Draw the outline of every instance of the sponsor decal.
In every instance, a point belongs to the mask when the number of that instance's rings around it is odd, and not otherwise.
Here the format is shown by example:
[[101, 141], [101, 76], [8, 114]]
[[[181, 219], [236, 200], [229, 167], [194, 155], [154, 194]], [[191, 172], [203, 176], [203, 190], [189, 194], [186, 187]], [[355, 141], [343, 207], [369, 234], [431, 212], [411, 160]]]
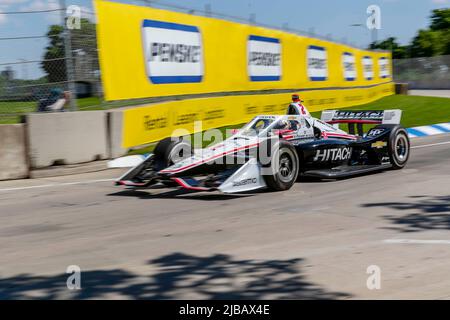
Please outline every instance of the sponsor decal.
[[373, 59], [369, 56], [364, 56], [362, 60], [363, 67], [363, 71], [364, 77], [366, 80], [373, 80]]
[[308, 99], [306, 103], [306, 105], [311, 106], [330, 105], [336, 103], [337, 99], [332, 97], [330, 98], [312, 99]]
[[386, 129], [372, 129], [368, 132], [367, 136], [377, 136], [382, 134], [385, 130]]
[[323, 162], [331, 160], [332, 161], [339, 161], [346, 160], [350, 159], [351, 155], [351, 147], [345, 147], [343, 148], [335, 148], [329, 149], [317, 150], [315, 156], [314, 161], [319, 161]]
[[263, 107], [263, 112], [266, 113], [273, 113], [275, 110], [275, 105], [266, 105], [264, 106]]
[[258, 109], [258, 106], [252, 105], [248, 105], [248, 103], [245, 107], [245, 113], [248, 114], [256, 114]]
[[308, 76], [311, 81], [326, 81], [328, 76], [327, 52], [324, 47], [314, 46], [312, 45], [308, 47], [307, 54], [307, 60]]
[[176, 117], [173, 123], [175, 125], [183, 125], [190, 124], [197, 120], [199, 118], [199, 114], [194, 112], [195, 113], [188, 113], [180, 114], [176, 115]]
[[265, 115], [261, 115], [256, 118], [261, 119], [275, 119], [279, 117], [277, 116]]
[[342, 56], [343, 67], [344, 79], [347, 81], [354, 81], [356, 78], [356, 70], [355, 57], [352, 53], [344, 52]]
[[379, 60], [379, 77], [382, 78], [386, 78], [390, 77], [389, 66], [389, 60], [385, 57], [381, 57]]
[[376, 142], [371, 144], [371, 147], [374, 148], [382, 148], [387, 146], [387, 142], [383, 141], [378, 141]]
[[186, 83], [201, 82], [203, 77], [203, 53], [202, 38], [199, 29], [195, 26], [152, 20], [144, 20], [142, 24], [142, 35], [147, 76], [153, 84], [182, 83]]
[[251, 184], [256, 184], [257, 182], [257, 178], [250, 178], [246, 179], [238, 181], [234, 181], [233, 183], [233, 187], [237, 187], [246, 185]]
[[148, 131], [149, 130], [158, 129], [167, 127], [168, 123], [168, 119], [165, 117], [158, 117], [152, 118], [151, 116], [147, 115], [145, 115], [144, 118], [144, 130]]
[[204, 115], [203, 120], [207, 121], [208, 120], [219, 119], [224, 118], [225, 114], [225, 110], [223, 109], [218, 109], [216, 110], [212, 110], [206, 111]]
[[364, 97], [360, 95], [356, 95], [352, 96], [344, 96], [344, 101], [349, 102], [359, 101], [364, 99]]
[[364, 120], [383, 121], [384, 111], [335, 111], [335, 113], [333, 116], [333, 120], [346, 120], [350, 119], [355, 120]]
[[262, 37], [263, 36], [249, 35], [247, 46], [248, 56], [248, 73], [251, 81], [279, 81], [281, 78], [281, 47], [280, 40], [276, 38]]

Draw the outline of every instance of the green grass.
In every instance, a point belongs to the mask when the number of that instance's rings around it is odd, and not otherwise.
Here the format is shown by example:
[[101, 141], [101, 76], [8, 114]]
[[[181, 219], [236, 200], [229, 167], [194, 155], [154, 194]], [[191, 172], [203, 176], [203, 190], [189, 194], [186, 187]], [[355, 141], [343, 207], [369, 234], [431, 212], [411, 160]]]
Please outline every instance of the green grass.
[[[19, 114], [23, 114], [32, 112], [36, 111], [38, 103], [37, 101], [21, 101], [17, 102], [0, 102], [0, 122], [3, 123], [3, 117], [13, 117]], [[92, 108], [100, 105], [102, 101], [98, 98], [89, 98], [77, 99], [77, 103], [80, 109]]]
[[[0, 124], [11, 123], [16, 123], [20, 121], [20, 115], [36, 111], [38, 103], [37, 101], [22, 101], [18, 102], [0, 102]], [[77, 99], [77, 105], [78, 109], [83, 111], [92, 110], [104, 110], [116, 107], [128, 106], [131, 102], [116, 102], [112, 103], [104, 102], [101, 98], [95, 97], [85, 98]]]
[[91, 97], [87, 98], [77, 99], [77, 106], [80, 110], [84, 110], [86, 109], [91, 110], [95, 110], [96, 108], [101, 109], [102, 109], [102, 105], [103, 103], [101, 99], [97, 97]]
[[[77, 108], [81, 111], [104, 110], [129, 106], [133, 106], [143, 104], [153, 103], [155, 102], [148, 99], [139, 99], [126, 101], [114, 101], [108, 102], [98, 97], [85, 98], [77, 99]], [[36, 111], [38, 103], [37, 101], [13, 102], [4, 102], [0, 101], [0, 124], [12, 123], [16, 123], [20, 122], [20, 115]]]
[[[385, 97], [374, 102], [362, 105], [341, 109], [339, 110], [375, 110], [398, 109], [403, 110], [401, 124], [406, 128], [439, 123], [450, 122], [450, 99], [448, 98], [414, 96], [394, 95], [392, 96]], [[311, 114], [315, 117], [321, 118], [320, 117], [321, 112], [315, 112]]]

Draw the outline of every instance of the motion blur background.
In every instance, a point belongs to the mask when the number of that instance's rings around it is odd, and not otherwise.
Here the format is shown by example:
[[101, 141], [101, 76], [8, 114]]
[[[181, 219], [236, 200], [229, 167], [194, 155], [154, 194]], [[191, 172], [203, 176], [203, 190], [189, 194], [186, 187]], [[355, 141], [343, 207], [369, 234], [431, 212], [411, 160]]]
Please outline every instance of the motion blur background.
[[[394, 82], [407, 82], [410, 89], [450, 89], [450, 9], [444, 9], [450, 5], [447, 0], [381, 1], [382, 15], [382, 29], [375, 35], [365, 28], [365, 9], [372, 1], [341, 1], [337, 4], [330, 1], [326, 6], [322, 1], [320, 7], [307, 1], [293, 1], [287, 0], [275, 3], [271, 1], [145, 1], [116, 1], [172, 10], [185, 13], [211, 17], [267, 27], [339, 42], [361, 48], [391, 50], [393, 55]], [[99, 66], [96, 32], [96, 19], [91, 1], [0, 0], [0, 123], [14, 123], [20, 121], [20, 115], [35, 111], [39, 100], [46, 96], [51, 88], [60, 88], [77, 92], [71, 110], [92, 110], [134, 105], [145, 101], [104, 101]], [[66, 9], [72, 5], [80, 6], [81, 12], [81, 29], [68, 30], [65, 26]], [[342, 8], [340, 17], [331, 18], [338, 5]], [[408, 12], [408, 20], [400, 15], [398, 10]], [[284, 14], [270, 15], [275, 11], [283, 10]]]

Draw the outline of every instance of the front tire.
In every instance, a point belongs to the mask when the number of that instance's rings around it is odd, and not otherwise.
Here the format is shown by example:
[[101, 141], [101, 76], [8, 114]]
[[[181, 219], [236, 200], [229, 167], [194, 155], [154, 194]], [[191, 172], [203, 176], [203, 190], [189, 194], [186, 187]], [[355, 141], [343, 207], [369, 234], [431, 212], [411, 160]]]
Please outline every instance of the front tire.
[[273, 153], [269, 164], [263, 169], [270, 170], [270, 173], [264, 175], [264, 179], [269, 189], [273, 191], [280, 191], [289, 190], [297, 180], [299, 169], [299, 160], [296, 149], [289, 142], [281, 140], [275, 147], [275, 151]]
[[193, 153], [191, 144], [187, 141], [181, 137], [179, 138], [173, 138], [169, 137], [160, 141], [154, 149], [155, 161], [160, 168], [163, 169], [168, 167], [174, 164], [187, 158], [192, 156]]

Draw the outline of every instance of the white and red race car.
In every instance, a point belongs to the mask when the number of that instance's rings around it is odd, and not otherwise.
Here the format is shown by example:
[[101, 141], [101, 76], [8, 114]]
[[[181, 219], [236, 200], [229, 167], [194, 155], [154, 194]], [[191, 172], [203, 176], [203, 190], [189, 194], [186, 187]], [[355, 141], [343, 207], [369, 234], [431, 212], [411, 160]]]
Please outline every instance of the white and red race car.
[[[178, 137], [167, 138], [159, 142], [154, 151], [141, 163], [130, 170], [117, 180], [115, 184], [133, 188], [150, 188], [158, 184], [162, 184], [168, 187], [177, 187], [197, 191], [211, 191], [218, 190], [225, 193], [236, 193], [265, 188], [276, 191], [290, 189], [300, 176], [311, 176], [319, 178], [338, 178], [391, 168], [398, 169], [404, 167], [409, 157], [410, 144], [406, 130], [399, 125], [401, 114], [401, 110], [371, 111], [344, 111], [335, 110], [323, 112], [320, 120], [307, 115], [269, 115], [256, 117], [223, 142], [201, 150], [192, 150], [189, 140]], [[375, 124], [365, 135], [362, 131], [362, 124]], [[338, 128], [339, 123], [349, 123], [349, 133]], [[355, 134], [355, 125], [358, 130]]]

